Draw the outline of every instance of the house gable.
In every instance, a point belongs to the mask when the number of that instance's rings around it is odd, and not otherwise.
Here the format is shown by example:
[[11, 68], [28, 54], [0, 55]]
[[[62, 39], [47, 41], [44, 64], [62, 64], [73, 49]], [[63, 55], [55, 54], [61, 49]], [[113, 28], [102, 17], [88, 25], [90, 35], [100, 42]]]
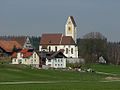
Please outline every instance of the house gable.
[[29, 37], [27, 37], [24, 43], [23, 48], [29, 49], [33, 49], [33, 47], [30, 41]]

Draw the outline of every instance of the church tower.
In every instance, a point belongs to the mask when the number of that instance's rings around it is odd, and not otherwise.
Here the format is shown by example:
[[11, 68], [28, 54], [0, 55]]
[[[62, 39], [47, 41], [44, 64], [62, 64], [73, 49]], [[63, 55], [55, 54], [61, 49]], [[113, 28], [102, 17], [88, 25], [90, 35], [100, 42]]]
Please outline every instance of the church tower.
[[74, 18], [72, 17], [74, 16], [69, 16], [65, 26], [65, 36], [71, 36], [75, 42], [76, 44], [77, 35], [76, 27], [77, 28]]

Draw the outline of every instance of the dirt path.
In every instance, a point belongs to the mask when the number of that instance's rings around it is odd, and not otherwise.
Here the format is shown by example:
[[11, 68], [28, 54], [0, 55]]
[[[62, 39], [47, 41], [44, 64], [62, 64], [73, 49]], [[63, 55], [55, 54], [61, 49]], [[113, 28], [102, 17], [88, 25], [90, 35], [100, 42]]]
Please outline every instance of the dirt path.
[[101, 72], [97, 72], [95, 73], [102, 74], [115, 76], [119, 75], [117, 74], [109, 73]]
[[[14, 85], [19, 84], [45, 84], [58, 83], [70, 83], [68, 82], [74, 83], [87, 82], [92, 82], [90, 81], [20, 81], [18, 82], [0, 82], [0, 85], [7, 85], [16, 84]], [[119, 83], [120, 80], [106, 80], [104, 81], [97, 81], [100, 82], [114, 82], [118, 81]]]
[[61, 81], [20, 81], [18, 82], [0, 82], [0, 84], [33, 84], [42, 83], [40, 84], [45, 83], [59, 83]]
[[70, 82], [82, 82], [80, 81], [19, 81], [17, 82], [0, 82], [0, 84], [43, 84], [47, 83], [45, 84], [49, 83], [47, 84], [52, 83], [62, 83], [60, 82], [64, 83], [67, 82], [65, 83]]

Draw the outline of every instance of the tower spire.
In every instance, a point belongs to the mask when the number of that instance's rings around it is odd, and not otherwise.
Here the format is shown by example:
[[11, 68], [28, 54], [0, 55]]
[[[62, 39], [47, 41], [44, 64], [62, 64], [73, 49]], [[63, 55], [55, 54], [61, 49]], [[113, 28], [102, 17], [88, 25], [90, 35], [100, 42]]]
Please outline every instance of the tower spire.
[[65, 28], [65, 36], [71, 36], [75, 42], [76, 44], [77, 35], [77, 31], [76, 30], [77, 26], [75, 21], [73, 17], [74, 16], [69, 16], [66, 23]]

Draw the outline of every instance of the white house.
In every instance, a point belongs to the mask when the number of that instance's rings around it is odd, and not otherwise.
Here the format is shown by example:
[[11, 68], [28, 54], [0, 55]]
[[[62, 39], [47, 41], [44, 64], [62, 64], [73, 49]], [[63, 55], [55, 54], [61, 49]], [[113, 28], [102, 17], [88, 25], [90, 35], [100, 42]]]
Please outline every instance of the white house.
[[12, 58], [12, 64], [21, 64], [30, 65], [35, 67], [39, 67], [40, 63], [40, 57], [38, 53], [34, 51], [29, 51], [28, 49], [25, 49], [21, 50], [21, 51], [16, 53], [16, 52], [13, 53]]
[[42, 34], [41, 40], [40, 42], [39, 51], [46, 51], [50, 52], [52, 51], [56, 52], [54, 51], [59, 51], [60, 49], [64, 49], [64, 53], [63, 53], [66, 57], [71, 58], [78, 58], [78, 48], [76, 44], [77, 33], [76, 28], [76, 24], [73, 17], [71, 15], [70, 18], [69, 16], [66, 24], [65, 27], [65, 35], [61, 34]]
[[57, 52], [51, 52], [46, 55], [46, 64], [48, 67], [57, 68], [66, 68], [66, 57], [61, 51], [61, 50]]

